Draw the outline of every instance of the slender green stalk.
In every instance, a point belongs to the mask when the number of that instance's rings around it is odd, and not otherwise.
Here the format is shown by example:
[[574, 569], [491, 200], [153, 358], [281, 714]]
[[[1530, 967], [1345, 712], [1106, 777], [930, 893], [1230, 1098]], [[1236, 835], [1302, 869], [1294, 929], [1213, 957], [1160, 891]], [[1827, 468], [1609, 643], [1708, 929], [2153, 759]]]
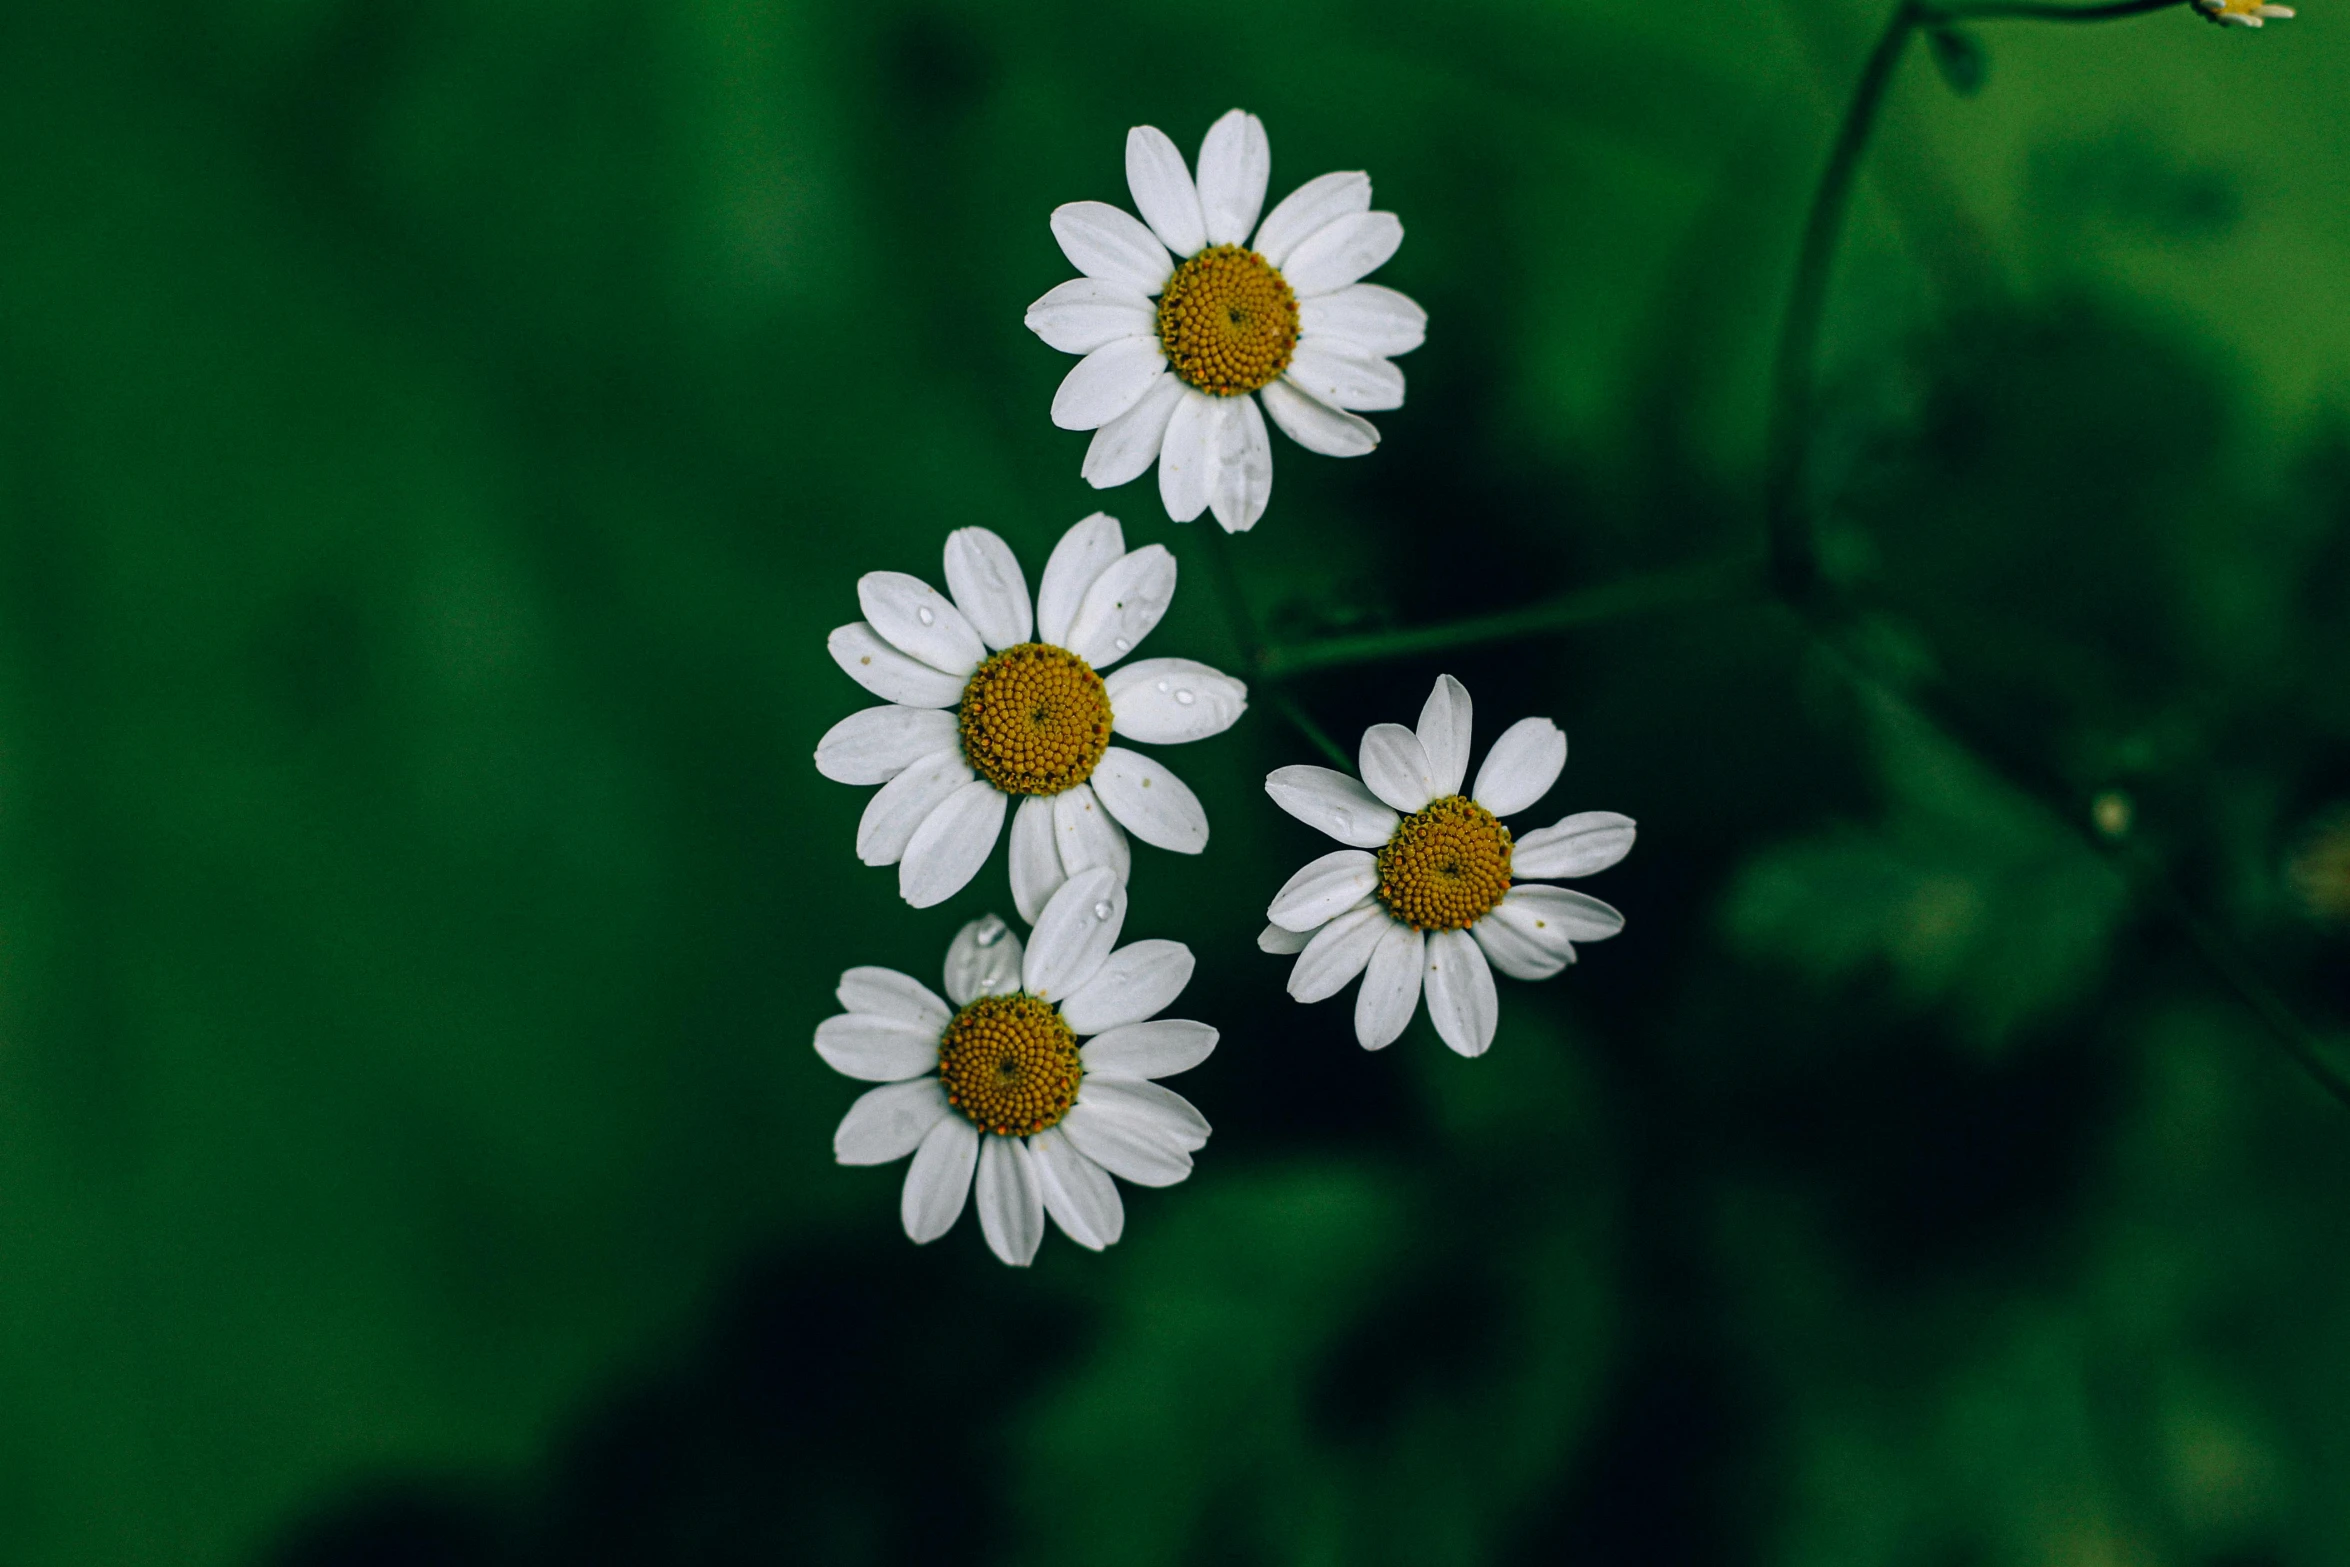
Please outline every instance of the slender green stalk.
[[[2115, 0], [2083, 7], [2029, 0], [1898, 0], [1857, 82], [1811, 204], [1791, 285], [1774, 369], [1765, 502], [1771, 585], [1819, 647], [1824, 648], [1855, 682], [1896, 701], [1994, 769], [2102, 851], [2077, 790], [2038, 760], [2018, 753], [1946, 695], [1897, 686], [1877, 677], [1845, 642], [1851, 613], [1823, 588], [1805, 495], [1804, 472], [1812, 414], [1814, 369], [1827, 292], [1857, 173], [1891, 81], [1913, 32], [1966, 20], [2033, 20], [2066, 23], [2103, 22], [2174, 8], [2187, 0]], [[2333, 1065], [2319, 1042], [2233, 939], [2205, 918], [2165, 872], [2142, 854], [2123, 859], [2124, 872], [2140, 896], [2150, 895], [2215, 975], [2245, 1003], [2294, 1061], [2345, 1107], [2350, 1107], [2350, 1077]]]
[[1754, 560], [1744, 556], [1615, 583], [1528, 607], [1424, 627], [1331, 638], [1291, 647], [1273, 646], [1260, 652], [1257, 668], [1268, 677], [1285, 677], [1304, 671], [1413, 656], [1626, 619], [1661, 611], [1754, 598], [1759, 593]]
[[2178, 7], [2189, 0], [2112, 0], [2108, 3], [2085, 6], [2071, 6], [2034, 0], [1964, 0], [1948, 4], [1922, 0], [1917, 7], [1920, 21], [1926, 25], [1979, 20], [2033, 20], [2063, 23], [2090, 23], [2121, 19]]
[[1198, 529], [1227, 622], [1246, 667], [1255, 673], [1264, 655], [1262, 637], [1231, 554], [1231, 547], [1220, 526], [1205, 522]]
[[1918, 0], [1898, 0], [1862, 70], [1811, 201], [1792, 279], [1773, 371], [1765, 482], [1765, 514], [1772, 584], [1791, 602], [1808, 602], [1819, 584], [1818, 558], [1804, 495], [1805, 468], [1813, 406], [1813, 372], [1828, 286], [1858, 170], [1894, 73], [1922, 15]]
[[2029, 20], [2062, 23], [2100, 23], [2178, 7], [2188, 0], [2116, 0], [2074, 7], [2041, 0], [1898, 0], [1859, 76], [1807, 214], [1774, 364], [1766, 465], [1765, 514], [1773, 582], [1789, 599], [1807, 598], [1818, 586], [1818, 559], [1805, 500], [1805, 472], [1812, 415], [1817, 347], [1834, 264], [1857, 175], [1891, 83], [1913, 33], [1962, 21]]
[[1268, 689], [1269, 700], [1297, 729], [1341, 771], [1352, 775], [1355, 770], [1355, 759], [1317, 724], [1291, 696], [1277, 684]]
[[1243, 663], [1260, 686], [1260, 693], [1311, 743], [1342, 769], [1351, 772], [1354, 762], [1288, 693], [1272, 682], [1278, 677], [1266, 667], [1268, 656], [1229, 545], [1220, 527], [1203, 526], [1201, 532], [1207, 541], [1205, 548], [1230, 628], [1241, 651]]

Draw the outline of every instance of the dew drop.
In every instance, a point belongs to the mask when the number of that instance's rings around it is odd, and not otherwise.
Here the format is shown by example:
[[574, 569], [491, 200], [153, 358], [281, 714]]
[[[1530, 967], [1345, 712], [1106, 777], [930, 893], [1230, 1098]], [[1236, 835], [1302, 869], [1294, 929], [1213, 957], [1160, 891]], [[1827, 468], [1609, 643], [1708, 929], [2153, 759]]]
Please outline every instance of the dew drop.
[[1332, 813], [1333, 824], [1343, 831], [1351, 827], [1353, 820], [1351, 811], [1344, 808], [1334, 808]]
[[918, 619], [923, 626], [932, 626], [935, 622], [936, 618], [933, 610], [926, 606], [918, 609]]
[[1187, 706], [1193, 705], [1196, 700], [1195, 694], [1189, 690], [1182, 690], [1175, 693], [1175, 699], [1178, 705]]
[[1156, 682], [1155, 688], [1159, 693], [1164, 694], [1168, 692], [1171, 688], [1171, 684], [1168, 680], [1162, 679]]
[[1008, 928], [1000, 918], [989, 916], [982, 924], [975, 937], [976, 944], [983, 948], [995, 946], [1008, 934]]
[[1111, 917], [1113, 910], [1112, 904], [1106, 901], [1096, 902], [1093, 910], [1096, 920], [1105, 921]]
[[1121, 653], [1130, 650], [1132, 643], [1129, 639], [1122, 637], [1114, 638], [1114, 648]]

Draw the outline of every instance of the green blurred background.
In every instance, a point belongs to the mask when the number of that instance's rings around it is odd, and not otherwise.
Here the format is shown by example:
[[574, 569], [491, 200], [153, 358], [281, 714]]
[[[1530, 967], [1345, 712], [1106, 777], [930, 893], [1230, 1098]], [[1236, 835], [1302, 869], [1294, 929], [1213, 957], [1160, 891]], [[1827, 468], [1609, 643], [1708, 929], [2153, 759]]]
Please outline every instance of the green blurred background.
[[[1044, 221], [1066, 199], [1123, 201], [1123, 131], [1155, 122], [1186, 148], [1235, 103], [1265, 118], [1278, 193], [1325, 169], [1366, 167], [1410, 237], [1382, 274], [1433, 318], [1377, 455], [1341, 464], [1280, 445], [1270, 515], [1235, 548], [1253, 606], [1283, 641], [1436, 622], [1705, 561], [1755, 540], [1764, 368], [1807, 185], [1882, 8], [1854, 1], [1058, 4], [105, 0], [0, 15], [0, 1559], [12, 1563], [1766, 1563], [1808, 1567], [2264, 1567], [2350, 1560], [2350, 1125], [2072, 831], [1843, 678], [1767, 607], [1717, 608], [1311, 676], [1294, 693], [1334, 733], [1412, 714], [1440, 667], [1475, 692], [1481, 745], [1521, 713], [1555, 715], [1575, 749], [1549, 810], [1622, 809], [1643, 824], [1634, 857], [1594, 883], [1631, 927], [1552, 984], [1509, 984], [1493, 1053], [1459, 1061], [1427, 1029], [1365, 1056], [1342, 1003], [1299, 1009], [1252, 941], [1268, 896], [1319, 840], [1263, 800], [1261, 774], [1312, 754], [1263, 697], [1235, 732], [1170, 756], [1215, 823], [1199, 860], [1140, 850], [1130, 932], [1191, 942], [1201, 968], [1180, 1009], [1224, 1030], [1218, 1056], [1182, 1084], [1219, 1128], [1188, 1185], [1132, 1195], [1125, 1241], [1098, 1257], [1053, 1236], [1030, 1272], [997, 1266], [970, 1223], [919, 1251], [897, 1231], [897, 1172], [835, 1168], [828, 1135], [854, 1093], [807, 1045], [846, 964], [933, 971], [956, 926], [1007, 901], [999, 858], [950, 906], [914, 913], [850, 849], [864, 794], [816, 777], [815, 739], [863, 700], [822, 651], [865, 569], [932, 575], [950, 527], [990, 525], [1030, 563], [1097, 503], [1181, 557], [1186, 587], [1148, 650], [1239, 666], [1194, 530], [1169, 526], [1148, 481], [1097, 499], [1045, 409], [1068, 362], [1022, 330], [1023, 306], [1068, 274]], [[2316, 1020], [2350, 1013], [2348, 872], [2310, 847], [2350, 778], [2350, 18], [2318, 0], [2257, 36], [2174, 12], [2098, 29], [1987, 28], [1988, 85], [1960, 98], [1917, 55], [1898, 80], [1832, 301], [1814, 472], [1832, 571], [1874, 601], [1887, 657], [1939, 673], [2081, 791], [2127, 790], [2138, 844]]]

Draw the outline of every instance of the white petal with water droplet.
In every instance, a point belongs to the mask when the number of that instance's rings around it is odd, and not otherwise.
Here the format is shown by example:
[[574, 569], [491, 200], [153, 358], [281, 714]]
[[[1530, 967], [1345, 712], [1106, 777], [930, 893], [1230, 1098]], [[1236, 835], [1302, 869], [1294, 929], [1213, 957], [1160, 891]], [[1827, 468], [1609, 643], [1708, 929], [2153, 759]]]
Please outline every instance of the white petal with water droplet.
[[1115, 732], [1122, 737], [1153, 744], [1185, 743], [1213, 736], [1232, 726], [1246, 709], [1247, 686], [1243, 682], [1196, 661], [1178, 658], [1154, 658], [1123, 665], [1106, 678], [1106, 689], [1112, 705]]
[[1024, 946], [1019, 936], [999, 917], [991, 914], [965, 924], [951, 942], [944, 966], [944, 980], [947, 997], [959, 1008], [982, 996], [1012, 994], [1020, 989]]
[[1029, 641], [1034, 622], [1025, 578], [1007, 542], [988, 529], [966, 526], [949, 534], [944, 550], [943, 570], [952, 598], [989, 648], [999, 650]]
[[1053, 896], [1039, 916], [1029, 942], [1023, 968], [1023, 989], [1029, 994], [1057, 1002], [1081, 988], [1099, 970], [1116, 941], [1127, 909], [1126, 888], [1109, 868], [1101, 867], [1072, 876]]

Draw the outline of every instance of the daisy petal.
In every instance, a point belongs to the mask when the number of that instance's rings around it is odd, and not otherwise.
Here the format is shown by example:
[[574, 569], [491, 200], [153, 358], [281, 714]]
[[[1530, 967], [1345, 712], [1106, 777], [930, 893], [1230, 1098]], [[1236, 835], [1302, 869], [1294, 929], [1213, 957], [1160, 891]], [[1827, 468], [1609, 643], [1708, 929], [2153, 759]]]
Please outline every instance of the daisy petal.
[[1156, 658], [1125, 665], [1106, 678], [1106, 686], [1113, 712], [1113, 732], [1122, 737], [1153, 744], [1187, 743], [1226, 731], [1246, 710], [1247, 687], [1243, 682], [1195, 661], [1178, 658]]
[[1404, 373], [1390, 361], [1336, 338], [1301, 339], [1284, 377], [1318, 401], [1339, 409], [1377, 411], [1401, 408], [1405, 399]]
[[1063, 1132], [1074, 1150], [1113, 1175], [1143, 1187], [1167, 1187], [1183, 1181], [1192, 1169], [1189, 1152], [1148, 1124], [1131, 1120], [1116, 1110], [1082, 1100], [1072, 1107], [1057, 1129]]
[[1572, 946], [1559, 928], [1540, 920], [1533, 910], [1523, 905], [1513, 908], [1505, 901], [1471, 926], [1471, 934], [1494, 968], [1514, 979], [1531, 982], [1551, 978], [1575, 960]]
[[1625, 922], [1622, 914], [1606, 902], [1573, 890], [1537, 884], [1520, 884], [1509, 889], [1500, 908], [1527, 912], [1537, 921], [1539, 929], [1560, 931], [1566, 941], [1588, 943], [1606, 940], [1621, 932]]
[[949, 708], [959, 703], [966, 679], [934, 668], [898, 651], [881, 638], [873, 627], [861, 621], [835, 628], [828, 636], [827, 649], [840, 668], [865, 689], [889, 702], [921, 708]]
[[1468, 691], [1456, 678], [1440, 674], [1423, 708], [1415, 733], [1429, 759], [1434, 797], [1457, 795], [1465, 778], [1471, 750], [1472, 704]]
[[1048, 902], [1032, 930], [1023, 966], [1023, 988], [1028, 994], [1056, 1002], [1081, 988], [1101, 967], [1121, 930], [1127, 907], [1126, 888], [1107, 867], [1097, 867], [1069, 878]]
[[1263, 416], [1254, 398], [1244, 395], [1224, 400], [1229, 404], [1216, 429], [1214, 469], [1209, 482], [1211, 511], [1228, 534], [1249, 531], [1260, 518], [1269, 502], [1272, 479], [1272, 454]]
[[1435, 768], [1418, 736], [1399, 724], [1385, 723], [1373, 726], [1365, 732], [1359, 747], [1358, 764], [1364, 781], [1372, 793], [1399, 812], [1410, 813], [1421, 810], [1437, 797]]
[[1130, 876], [1131, 850], [1125, 835], [1089, 784], [1079, 784], [1052, 798], [1053, 837], [1063, 877], [1105, 865], [1123, 882]]
[[1058, 1126], [1032, 1136], [1028, 1141], [1047, 1213], [1069, 1238], [1097, 1252], [1120, 1239], [1123, 1225], [1122, 1202], [1108, 1173], [1075, 1149]]
[[964, 925], [952, 941], [944, 965], [945, 992], [957, 1008], [983, 996], [1009, 995], [1020, 990], [1023, 945], [1019, 937], [998, 916], [988, 915]]
[[1358, 283], [1300, 302], [1301, 335], [1330, 335], [1375, 355], [1390, 356], [1412, 351], [1424, 343], [1426, 312], [1415, 301], [1395, 290], [1371, 283]]
[[878, 966], [858, 966], [844, 972], [834, 995], [846, 1012], [875, 1015], [915, 1025], [941, 1035], [951, 1020], [951, 1009], [938, 996], [909, 975]]
[[1069, 994], [1061, 1007], [1064, 1022], [1080, 1037], [1100, 1034], [1150, 1019], [1179, 996], [1194, 972], [1195, 960], [1187, 945], [1173, 940], [1155, 939], [1136, 942], [1113, 952], [1085, 985]]
[[1567, 739], [1557, 725], [1547, 718], [1533, 717], [1516, 722], [1495, 741], [1477, 775], [1471, 798], [1495, 816], [1506, 816], [1531, 807], [1555, 784], [1567, 757]]
[[1258, 230], [1252, 247], [1276, 268], [1282, 268], [1299, 243], [1337, 220], [1368, 210], [1373, 190], [1367, 174], [1355, 171], [1327, 173], [1303, 184], [1277, 204]]
[[1382, 906], [1367, 901], [1327, 923], [1301, 953], [1287, 983], [1288, 994], [1301, 1003], [1314, 1004], [1335, 994], [1364, 970], [1386, 929], [1395, 924]]
[[1031, 1262], [1044, 1234], [1044, 1211], [1040, 1186], [1027, 1148], [1018, 1138], [990, 1136], [982, 1141], [976, 1180], [977, 1209], [982, 1232], [991, 1250], [1007, 1265], [1025, 1267]]
[[860, 710], [835, 724], [821, 739], [815, 754], [816, 767], [825, 778], [846, 784], [867, 785], [884, 783], [921, 758], [958, 749], [957, 717], [950, 711], [893, 704]]
[[1055, 287], [1028, 308], [1024, 324], [1049, 346], [1066, 353], [1086, 354], [1122, 338], [1151, 335], [1155, 330], [1155, 308], [1145, 294], [1124, 284], [1080, 277]]
[[1096, 430], [1132, 409], [1165, 373], [1165, 357], [1155, 337], [1137, 336], [1119, 339], [1091, 352], [1069, 371], [1056, 392], [1050, 413], [1053, 423], [1064, 430]]
[[1124, 154], [1130, 192], [1138, 210], [1157, 238], [1178, 257], [1189, 257], [1207, 243], [1198, 193], [1184, 158], [1169, 137], [1154, 126], [1136, 126], [1129, 130]]
[[1216, 1029], [1189, 1019], [1164, 1019], [1127, 1025], [1100, 1035], [1081, 1048], [1086, 1074], [1107, 1079], [1147, 1080], [1178, 1074], [1201, 1064], [1211, 1053], [1219, 1037]]
[[1420, 931], [1390, 920], [1372, 950], [1356, 1000], [1354, 1023], [1358, 1041], [1365, 1050], [1380, 1050], [1394, 1041], [1409, 1023], [1420, 1002], [1425, 961], [1425, 939]]
[[1190, 855], [1203, 852], [1209, 838], [1209, 825], [1203, 808], [1193, 791], [1155, 759], [1114, 745], [1106, 749], [1091, 778], [1092, 785], [1105, 808], [1129, 833], [1156, 847]]
[[859, 823], [855, 845], [861, 862], [872, 867], [898, 863], [923, 823], [974, 776], [958, 751], [934, 754], [910, 765], [871, 797]]
[[1081, 477], [1095, 489], [1114, 487], [1137, 478], [1159, 459], [1169, 424], [1185, 387], [1179, 378], [1168, 372], [1153, 380], [1134, 406], [1096, 430], [1081, 468]]
[[931, 1128], [915, 1151], [901, 1194], [901, 1221], [908, 1236], [918, 1244], [935, 1240], [950, 1230], [963, 1209], [970, 1190], [978, 1154], [979, 1134], [970, 1123], [950, 1113]]
[[860, 1095], [839, 1124], [833, 1142], [836, 1161], [845, 1166], [867, 1166], [888, 1163], [912, 1153], [939, 1122], [953, 1114], [941, 1085], [935, 1076], [876, 1088]]
[[944, 572], [950, 596], [987, 647], [998, 651], [1030, 640], [1033, 624], [1031, 603], [1025, 579], [1008, 544], [992, 531], [981, 527], [966, 527], [950, 533], [944, 549]]
[[1463, 930], [1449, 930], [1429, 933], [1426, 946], [1425, 994], [1430, 1017], [1443, 1041], [1459, 1055], [1474, 1058], [1490, 1048], [1498, 1017], [1498, 1002], [1491, 971], [1477, 943]]
[[1256, 943], [1261, 951], [1273, 955], [1294, 955], [1302, 951], [1312, 938], [1310, 933], [1289, 931], [1278, 925], [1269, 923], [1260, 933]]
[[1269, 773], [1264, 788], [1273, 801], [1292, 816], [1342, 842], [1364, 850], [1384, 846], [1399, 823], [1398, 814], [1355, 778], [1328, 768], [1295, 763]]
[[1393, 212], [1369, 211], [1338, 218], [1297, 244], [1280, 270], [1300, 301], [1334, 292], [1359, 280], [1391, 258], [1403, 238], [1402, 224]]
[[1021, 919], [1033, 925], [1054, 893], [1067, 878], [1056, 843], [1053, 799], [1033, 796], [1024, 799], [1014, 814], [1009, 845], [1009, 879], [1014, 902]]
[[1067, 630], [1087, 590], [1108, 566], [1125, 554], [1122, 532], [1116, 519], [1097, 511], [1071, 527], [1057, 544], [1045, 567], [1036, 604], [1037, 629], [1042, 641], [1066, 647]]
[[817, 1026], [813, 1046], [824, 1061], [842, 1075], [870, 1082], [892, 1083], [913, 1079], [938, 1067], [940, 1033], [886, 1017], [852, 1013], [827, 1018]]
[[1354, 848], [1331, 852], [1307, 864], [1282, 887], [1268, 909], [1268, 918], [1275, 924], [1290, 931], [1310, 932], [1369, 897], [1379, 883], [1373, 855]]
[[1171, 521], [1192, 522], [1207, 508], [1213, 475], [1215, 440], [1222, 421], [1221, 400], [1185, 386], [1177, 401], [1166, 430], [1159, 461], [1159, 485], [1163, 505]]
[[1320, 402], [1287, 379], [1273, 381], [1259, 391], [1266, 411], [1291, 440], [1317, 454], [1342, 458], [1364, 455], [1375, 449], [1380, 439], [1376, 427], [1358, 416]]
[[1079, 1101], [1092, 1104], [1097, 1112], [1107, 1111], [1169, 1141], [1189, 1154], [1206, 1144], [1211, 1134], [1210, 1125], [1196, 1108], [1179, 1094], [1150, 1081], [1119, 1079], [1093, 1079], [1081, 1086]]
[[1247, 239], [1261, 212], [1270, 168], [1269, 142], [1261, 122], [1254, 115], [1235, 108], [1217, 120], [1205, 135], [1198, 159], [1198, 194], [1208, 243], [1240, 245]]
[[927, 908], [944, 901], [967, 885], [992, 852], [1003, 826], [1009, 798], [984, 779], [975, 779], [961, 786], [922, 822], [908, 842], [899, 864], [901, 897], [913, 908]]
[[1087, 590], [1067, 630], [1063, 646], [1101, 671], [1125, 657], [1158, 624], [1176, 591], [1178, 570], [1175, 557], [1163, 545], [1151, 544], [1126, 554], [1103, 571]]
[[882, 638], [903, 653], [952, 676], [968, 678], [987, 652], [976, 630], [948, 597], [911, 575], [898, 572], [870, 572], [858, 579], [858, 597], [867, 621]]
[[1105, 202], [1083, 201], [1062, 205], [1051, 214], [1050, 227], [1068, 260], [1088, 277], [1122, 285], [1147, 296], [1159, 293], [1173, 269], [1173, 261], [1162, 244], [1137, 218]]
[[1634, 820], [1614, 812], [1590, 811], [1568, 816], [1552, 826], [1528, 833], [1517, 839], [1512, 852], [1512, 875], [1522, 878], [1572, 878], [1593, 874], [1619, 863], [1633, 847], [1637, 829]]

